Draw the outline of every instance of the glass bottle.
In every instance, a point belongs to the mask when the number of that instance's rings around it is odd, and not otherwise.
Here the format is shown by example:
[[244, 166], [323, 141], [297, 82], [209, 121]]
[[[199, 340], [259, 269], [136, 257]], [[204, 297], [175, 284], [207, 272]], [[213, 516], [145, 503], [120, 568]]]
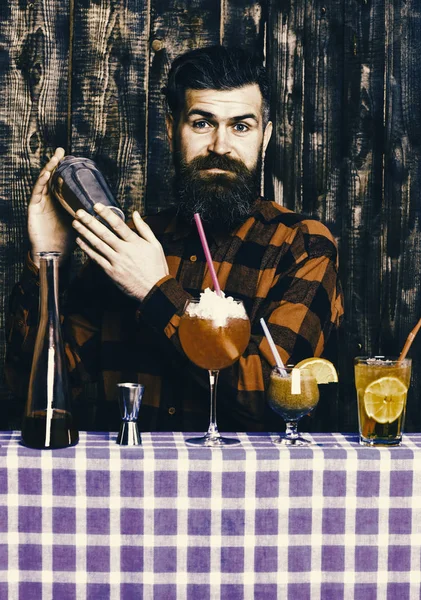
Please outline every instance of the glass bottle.
[[78, 430], [74, 427], [71, 410], [70, 388], [69, 388], [58, 306], [58, 264], [60, 253], [56, 252], [39, 252], [40, 262], [40, 301], [39, 322], [30, 377], [27, 401], [22, 426], [22, 442], [27, 446], [35, 448], [61, 448], [76, 444], [78, 440]]

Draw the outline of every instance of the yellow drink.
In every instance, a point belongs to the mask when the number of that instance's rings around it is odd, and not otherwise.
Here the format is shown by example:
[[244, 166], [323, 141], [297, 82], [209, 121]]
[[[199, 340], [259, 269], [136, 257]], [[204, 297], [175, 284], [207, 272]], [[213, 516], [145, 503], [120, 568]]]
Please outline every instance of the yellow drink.
[[354, 362], [355, 372], [355, 384], [357, 393], [360, 440], [361, 445], [400, 445], [405, 416], [407, 393], [410, 384], [411, 370], [411, 359], [405, 359], [399, 363], [396, 358], [375, 358], [357, 357]]
[[300, 373], [300, 393], [293, 393], [291, 373], [284, 377], [280, 376], [275, 369], [271, 374], [268, 392], [268, 403], [272, 410], [280, 415], [286, 421], [298, 421], [300, 418], [309, 413], [315, 408], [319, 399], [319, 392], [317, 382], [313, 375], [302, 370]]

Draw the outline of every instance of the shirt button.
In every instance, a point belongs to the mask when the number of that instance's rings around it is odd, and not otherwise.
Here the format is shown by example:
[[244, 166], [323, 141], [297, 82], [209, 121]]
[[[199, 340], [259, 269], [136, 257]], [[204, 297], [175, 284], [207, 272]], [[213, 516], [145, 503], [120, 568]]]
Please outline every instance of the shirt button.
[[173, 407], [171, 407], [168, 410], [168, 412], [170, 415], [174, 415], [176, 411], [177, 410]]
[[192, 262], [196, 262], [197, 261], [197, 257], [196, 255], [192, 255], [190, 258], [191, 263]]

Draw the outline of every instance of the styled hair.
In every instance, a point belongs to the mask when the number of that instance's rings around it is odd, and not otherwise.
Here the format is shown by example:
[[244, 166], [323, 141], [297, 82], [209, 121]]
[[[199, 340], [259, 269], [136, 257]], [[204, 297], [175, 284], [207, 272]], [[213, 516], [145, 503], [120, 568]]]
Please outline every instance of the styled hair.
[[192, 50], [177, 57], [174, 61], [169, 72], [167, 86], [162, 90], [166, 97], [169, 111], [177, 121], [185, 102], [185, 93], [187, 89], [202, 90], [206, 89], [225, 90], [231, 90], [251, 84], [258, 84], [263, 99], [262, 106], [264, 127], [269, 119], [269, 83], [265, 69], [258, 57], [250, 54], [238, 47], [228, 47], [216, 45]]

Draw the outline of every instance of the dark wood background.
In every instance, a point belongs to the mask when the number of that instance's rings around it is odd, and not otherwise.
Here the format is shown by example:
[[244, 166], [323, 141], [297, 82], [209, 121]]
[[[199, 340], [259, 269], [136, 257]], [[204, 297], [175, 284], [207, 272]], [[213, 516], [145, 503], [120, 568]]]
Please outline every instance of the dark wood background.
[[[18, 279], [27, 247], [26, 218], [28, 198], [37, 173], [58, 144], [65, 147], [67, 153], [93, 158], [106, 175], [115, 194], [127, 212], [137, 207], [143, 213], [159, 210], [170, 202], [171, 162], [164, 127], [164, 108], [161, 91], [173, 57], [191, 48], [221, 42], [259, 51], [271, 74], [274, 135], [266, 157], [265, 194], [292, 209], [315, 216], [327, 224], [338, 241], [347, 316], [341, 333], [340, 392], [330, 411], [334, 430], [355, 431], [357, 424], [352, 358], [361, 353], [399, 353], [406, 337], [420, 316], [421, 109], [421, 0], [263, 0], [259, 2], [227, 0], [0, 0], [0, 283], [0, 362], [5, 350], [4, 311], [12, 285]], [[408, 405], [407, 430], [421, 431], [420, 386], [421, 334], [412, 346], [413, 376]], [[3, 422], [7, 404], [14, 403], [1, 375], [0, 394]]]

